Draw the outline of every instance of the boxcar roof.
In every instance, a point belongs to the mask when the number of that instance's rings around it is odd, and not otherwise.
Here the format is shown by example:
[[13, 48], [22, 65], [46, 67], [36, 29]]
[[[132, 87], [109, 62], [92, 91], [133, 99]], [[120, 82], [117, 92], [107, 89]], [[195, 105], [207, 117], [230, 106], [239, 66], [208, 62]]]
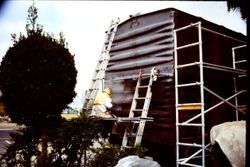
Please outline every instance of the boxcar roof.
[[246, 36], [241, 33], [234, 31], [221, 25], [216, 24], [210, 21], [206, 20], [201, 17], [190, 14], [182, 11], [175, 8], [165, 8], [167, 9], [163, 9], [147, 13], [139, 15], [133, 16], [129, 19], [126, 20], [119, 25], [121, 25], [125, 23], [130, 21], [132, 18], [136, 18], [145, 17], [149, 15], [152, 15], [162, 13], [171, 13], [174, 18], [175, 25], [175, 29], [186, 25], [180, 24], [180, 22], [187, 23], [193, 22], [194, 23], [199, 21], [202, 22], [203, 26], [204, 27], [211, 30], [215, 31], [222, 34], [230, 36], [239, 40], [242, 40], [242, 42], [246, 41]]

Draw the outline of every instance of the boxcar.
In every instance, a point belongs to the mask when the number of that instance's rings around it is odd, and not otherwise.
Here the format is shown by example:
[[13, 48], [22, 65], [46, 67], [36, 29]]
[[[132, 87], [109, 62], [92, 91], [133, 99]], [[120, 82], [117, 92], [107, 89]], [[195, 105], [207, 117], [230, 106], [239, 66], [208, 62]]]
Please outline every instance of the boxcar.
[[[235, 69], [232, 54], [232, 48], [239, 47], [246, 45], [246, 36], [240, 33], [235, 32], [227, 28], [208, 21], [200, 17], [194, 16], [173, 8], [165, 9], [141, 15], [133, 16], [118, 25], [118, 26], [110, 52], [110, 58], [105, 76], [105, 87], [110, 87], [113, 91], [113, 95], [114, 113], [118, 116], [124, 117], [128, 116], [138, 76], [139, 71], [142, 70], [146, 82], [152, 68], [155, 67], [160, 71], [157, 81], [154, 82], [152, 88], [152, 97], [148, 115], [154, 118], [154, 122], [147, 122], [142, 141], [142, 145], [145, 144], [150, 147], [153, 157], [161, 157], [161, 163], [164, 167], [168, 163], [168, 166], [175, 165], [175, 156], [176, 138], [181, 138], [187, 141], [194, 141], [202, 136], [199, 131], [201, 127], [180, 127], [181, 134], [176, 135], [176, 115], [180, 122], [198, 114], [195, 108], [202, 100], [203, 109], [209, 109], [224, 99], [224, 103], [205, 114], [205, 120], [198, 119], [195, 123], [201, 122], [205, 127], [205, 138], [209, 141], [209, 130], [214, 125], [226, 121], [235, 120], [236, 115], [235, 108], [229, 105], [225, 99], [235, 93], [235, 77], [239, 77], [244, 71], [244, 64], [239, 70]], [[201, 96], [200, 87], [198, 84], [198, 88], [194, 86], [176, 88], [178, 84], [183, 85], [190, 83], [199, 83], [201, 76], [204, 86], [217, 95], [215, 96], [206, 90]], [[185, 107], [179, 110], [177, 115], [177, 100], [179, 104], [195, 104], [191, 108]], [[237, 114], [237, 119], [244, 119], [244, 115], [241, 112]], [[246, 55], [243, 49], [241, 54], [245, 60]], [[240, 85], [241, 89], [245, 86], [243, 80]], [[231, 99], [231, 103], [235, 103], [235, 98]], [[240, 98], [244, 100], [244, 95]], [[180, 68], [174, 68], [179, 65]], [[179, 64], [175, 64], [177, 60]]]

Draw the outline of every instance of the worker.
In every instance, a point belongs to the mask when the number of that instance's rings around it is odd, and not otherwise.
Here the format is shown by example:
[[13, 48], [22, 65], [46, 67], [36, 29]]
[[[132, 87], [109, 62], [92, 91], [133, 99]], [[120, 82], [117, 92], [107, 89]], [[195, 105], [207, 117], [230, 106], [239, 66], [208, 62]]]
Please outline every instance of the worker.
[[112, 104], [112, 98], [111, 100], [112, 94], [112, 90], [109, 88], [105, 88], [103, 92], [102, 93], [97, 95], [96, 99], [95, 99], [91, 114], [91, 116], [94, 116], [102, 118], [113, 118], [114, 116], [109, 110], [111, 109], [113, 105]]

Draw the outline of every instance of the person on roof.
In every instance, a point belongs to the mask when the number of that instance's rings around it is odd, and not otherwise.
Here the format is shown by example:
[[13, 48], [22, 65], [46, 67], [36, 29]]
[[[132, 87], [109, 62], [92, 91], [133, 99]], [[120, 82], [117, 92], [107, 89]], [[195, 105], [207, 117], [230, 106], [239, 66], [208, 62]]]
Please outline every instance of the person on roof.
[[93, 108], [91, 114], [91, 116], [95, 116], [103, 118], [113, 118], [114, 116], [113, 114], [108, 111], [113, 107], [112, 102], [112, 90], [109, 88], [105, 88], [101, 94], [98, 94], [94, 102]]

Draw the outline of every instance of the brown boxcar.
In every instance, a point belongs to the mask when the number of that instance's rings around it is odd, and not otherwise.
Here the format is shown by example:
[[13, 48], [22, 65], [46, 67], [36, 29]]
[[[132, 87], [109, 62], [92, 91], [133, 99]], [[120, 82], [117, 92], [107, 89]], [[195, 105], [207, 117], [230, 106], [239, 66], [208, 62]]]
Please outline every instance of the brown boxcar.
[[[146, 144], [152, 151], [152, 157], [158, 157], [162, 166], [171, 166], [175, 164], [176, 128], [176, 103], [175, 58], [175, 47], [196, 43], [199, 37], [197, 27], [192, 27], [178, 33], [177, 42], [174, 38], [174, 31], [179, 28], [200, 22], [201, 26], [201, 41], [202, 45], [196, 45], [178, 51], [178, 64], [189, 64], [195, 62], [199, 62], [199, 55], [202, 54], [203, 72], [204, 85], [221, 97], [226, 98], [235, 93], [234, 84], [234, 77], [240, 74], [233, 69], [232, 48], [244, 45], [246, 44], [246, 36], [228, 29], [224, 27], [205, 20], [203, 18], [194, 16], [173, 8], [169, 8], [150, 13], [134, 16], [119, 24], [116, 33], [110, 52], [110, 58], [105, 76], [105, 87], [110, 87], [113, 91], [113, 95], [114, 113], [118, 116], [127, 117], [129, 112], [136, 84], [139, 71], [143, 70], [146, 79], [152, 67], [156, 67], [160, 72], [158, 79], [153, 85], [152, 90], [152, 97], [148, 115], [154, 118], [154, 122], [147, 122], [142, 140], [142, 144]], [[235, 120], [235, 109], [226, 103], [223, 104], [211, 111], [205, 114], [205, 134], [206, 140], [209, 140], [209, 129], [214, 125], [226, 121]], [[191, 66], [188, 68], [178, 69], [178, 78], [179, 84], [191, 83], [199, 81], [200, 77], [199, 66]], [[188, 87], [187, 90], [181, 88], [178, 93], [178, 103], [188, 103], [199, 102], [201, 98], [198, 88]], [[196, 140], [193, 138], [200, 138], [199, 127], [180, 127], [183, 128], [179, 135], [185, 140]], [[203, 97], [205, 109], [209, 108], [216, 104], [220, 101], [218, 97], [214, 97], [211, 93], [205, 92]], [[187, 119], [196, 114], [194, 109], [180, 111], [185, 113], [179, 114], [179, 121]], [[244, 114], [239, 113], [239, 119], [244, 118]], [[199, 46], [202, 46], [202, 52], [199, 54]], [[233, 98], [230, 102], [234, 103]]]

